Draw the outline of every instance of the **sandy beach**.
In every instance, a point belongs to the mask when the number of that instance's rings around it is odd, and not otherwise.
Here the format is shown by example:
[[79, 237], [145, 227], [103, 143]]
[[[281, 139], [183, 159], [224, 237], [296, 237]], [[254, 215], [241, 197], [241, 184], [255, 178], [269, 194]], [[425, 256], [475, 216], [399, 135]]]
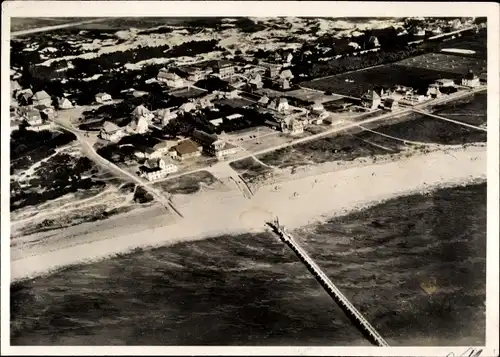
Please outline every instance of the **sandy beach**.
[[98, 260], [120, 253], [124, 253], [139, 247], [159, 246], [224, 234], [232, 234], [264, 230], [266, 221], [277, 215], [290, 230], [366, 207], [398, 196], [430, 190], [439, 187], [460, 185], [476, 180], [486, 180], [486, 146], [482, 145], [447, 151], [438, 151], [395, 161], [348, 168], [344, 170], [329, 172], [261, 187], [250, 200], [245, 198], [238, 191], [216, 192], [203, 192], [188, 196], [174, 196], [174, 203], [186, 218], [174, 220], [164, 209], [152, 207], [134, 211], [102, 222], [83, 224], [62, 230], [42, 233], [20, 238], [11, 249], [11, 280], [18, 280], [43, 274], [64, 266]]

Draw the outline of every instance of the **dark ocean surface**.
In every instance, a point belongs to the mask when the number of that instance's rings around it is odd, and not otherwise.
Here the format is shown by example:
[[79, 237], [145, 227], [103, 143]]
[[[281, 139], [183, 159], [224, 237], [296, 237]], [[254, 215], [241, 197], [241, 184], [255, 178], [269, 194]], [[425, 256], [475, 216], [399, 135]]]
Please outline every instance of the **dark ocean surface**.
[[[71, 267], [51, 275], [11, 286], [11, 340], [14, 345], [336, 345], [365, 345], [369, 344], [287, 247], [271, 233], [219, 237], [146, 251], [140, 251], [88, 265]], [[401, 197], [360, 212], [292, 232], [295, 237], [324, 270], [331, 279], [391, 345], [482, 345], [485, 337], [486, 184], [437, 190], [432, 194]]]

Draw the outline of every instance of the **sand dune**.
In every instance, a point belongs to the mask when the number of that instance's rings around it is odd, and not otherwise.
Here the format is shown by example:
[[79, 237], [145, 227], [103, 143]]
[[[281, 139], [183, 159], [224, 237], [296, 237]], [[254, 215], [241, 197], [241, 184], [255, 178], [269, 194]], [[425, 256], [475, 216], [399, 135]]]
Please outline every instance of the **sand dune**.
[[188, 198], [184, 197], [178, 200], [177, 206], [186, 218], [173, 223], [160, 208], [129, 213], [125, 219], [121, 218], [99, 223], [100, 228], [83, 225], [59, 232], [54, 236], [43, 239], [43, 244], [38, 244], [36, 235], [26, 240], [32, 243], [12, 247], [11, 277], [15, 280], [43, 274], [63, 266], [97, 260], [119, 253], [126, 252], [138, 247], [167, 245], [182, 241], [202, 239], [206, 237], [265, 229], [265, 218], [278, 215], [282, 223], [292, 229], [374, 204], [398, 196], [428, 190], [442, 186], [453, 186], [479, 179], [486, 180], [486, 145], [480, 145], [410, 157], [399, 161], [356, 167], [294, 180], [279, 184], [278, 190], [274, 184], [263, 187], [249, 200], [233, 192], [204, 192]]

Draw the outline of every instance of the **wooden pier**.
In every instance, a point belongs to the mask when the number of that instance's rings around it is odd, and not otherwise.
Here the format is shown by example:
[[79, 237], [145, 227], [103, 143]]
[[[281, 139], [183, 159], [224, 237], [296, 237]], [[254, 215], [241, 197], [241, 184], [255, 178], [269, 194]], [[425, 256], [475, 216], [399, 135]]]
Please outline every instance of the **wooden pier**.
[[314, 261], [295, 241], [292, 236], [285, 231], [284, 227], [280, 226], [277, 220], [274, 222], [268, 223], [273, 229], [275, 233], [279, 236], [281, 240], [289, 246], [327, 292], [370, 341], [372, 343], [378, 346], [385, 347], [389, 346], [379, 333], [375, 329], [351, 303], [324, 273], [318, 265]]

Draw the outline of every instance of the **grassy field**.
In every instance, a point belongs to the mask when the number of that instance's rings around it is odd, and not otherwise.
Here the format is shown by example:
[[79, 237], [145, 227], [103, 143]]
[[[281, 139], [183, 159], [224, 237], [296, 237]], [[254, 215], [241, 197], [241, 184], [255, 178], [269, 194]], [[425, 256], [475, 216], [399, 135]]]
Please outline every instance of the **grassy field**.
[[362, 140], [354, 136], [344, 132], [336, 135], [288, 147], [258, 156], [261, 161], [268, 165], [282, 168], [338, 161], [351, 161], [357, 158], [366, 157], [371, 157], [377, 155], [384, 155], [394, 153], [394, 150], [387, 150]]
[[466, 99], [462, 101], [451, 103], [445, 107], [434, 112], [436, 114], [443, 117], [462, 122], [474, 125], [483, 125], [487, 123], [487, 92], [482, 92], [476, 94], [472, 97]]
[[431, 83], [440, 78], [462, 78], [451, 72], [445, 71], [440, 71], [430, 68], [416, 68], [409, 70], [407, 66], [396, 64], [391, 64], [350, 73], [337, 75], [303, 83], [303, 87], [315, 89], [359, 98], [365, 91], [378, 87], [390, 88], [398, 84], [415, 88], [425, 88]]
[[404, 140], [426, 143], [432, 143], [448, 145], [454, 145], [478, 142], [486, 142], [487, 138], [486, 132], [437, 119], [428, 116], [415, 114], [410, 120], [406, 120], [395, 124], [380, 126], [374, 129], [375, 131]]
[[437, 53], [430, 53], [406, 59], [398, 62], [398, 65], [405, 67], [407, 71], [409, 66], [412, 70], [417, 69], [422, 69], [426, 70], [431, 69], [443, 73], [443, 78], [448, 78], [447, 76], [453, 77], [457, 75], [462, 76], [466, 74], [468, 70], [472, 70], [478, 74], [486, 72], [486, 59], [477, 58], [451, 54]]
[[267, 174], [271, 174], [273, 170], [269, 167], [267, 167], [258, 162], [252, 157], [247, 158], [236, 161], [230, 163], [230, 166], [237, 171], [244, 180], [250, 183], [252, 183], [259, 178]]
[[172, 194], [190, 194], [198, 192], [203, 186], [212, 186], [220, 182], [213, 175], [206, 171], [199, 171], [194, 173], [188, 174], [181, 177], [176, 178], [156, 183], [154, 186]]
[[480, 58], [486, 60], [487, 56], [487, 35], [486, 30], [483, 30], [478, 33], [472, 36], [468, 36], [465, 38], [461, 37], [447, 41], [446, 41], [441, 44], [441, 48], [450, 48], [471, 50], [477, 52], [473, 55], [467, 55], [467, 57], [473, 57]]

